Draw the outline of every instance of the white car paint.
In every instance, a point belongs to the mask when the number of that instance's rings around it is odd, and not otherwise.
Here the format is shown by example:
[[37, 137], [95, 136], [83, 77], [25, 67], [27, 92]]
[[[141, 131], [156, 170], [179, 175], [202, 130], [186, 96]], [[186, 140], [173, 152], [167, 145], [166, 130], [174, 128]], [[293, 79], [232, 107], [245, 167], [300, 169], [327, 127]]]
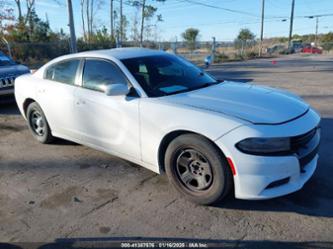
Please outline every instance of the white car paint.
[[[300, 189], [311, 176], [316, 168], [318, 155], [314, 156], [312, 160], [305, 167], [305, 173], [301, 173], [297, 155], [279, 156], [261, 156], [245, 154], [236, 148], [235, 144], [246, 138], [253, 137], [291, 137], [305, 134], [319, 125], [320, 117], [312, 108], [298, 97], [284, 91], [266, 87], [260, 87], [249, 84], [227, 82], [194, 91], [167, 96], [153, 98], [149, 98], [142, 88], [120, 60], [126, 58], [134, 58], [143, 56], [164, 54], [164, 52], [142, 49], [115, 49], [86, 52], [60, 57], [48, 63], [33, 74], [21, 76], [16, 80], [15, 89], [15, 96], [22, 115], [25, 116], [24, 104], [27, 99], [32, 99], [40, 104], [48, 120], [53, 135], [80, 143], [121, 157], [141, 165], [157, 173], [162, 173], [161, 164], [159, 160], [160, 144], [168, 134], [178, 131], [188, 131], [200, 134], [213, 141], [234, 164], [236, 173], [234, 177], [235, 197], [243, 199], [265, 199], [280, 196]], [[66, 59], [75, 58], [102, 58], [113, 61], [118, 66], [128, 78], [140, 97], [111, 96], [76, 86], [72, 86], [43, 79], [44, 71], [49, 65]], [[266, 189], [267, 185], [286, 177], [290, 177], [290, 181], [286, 184], [274, 188]]]

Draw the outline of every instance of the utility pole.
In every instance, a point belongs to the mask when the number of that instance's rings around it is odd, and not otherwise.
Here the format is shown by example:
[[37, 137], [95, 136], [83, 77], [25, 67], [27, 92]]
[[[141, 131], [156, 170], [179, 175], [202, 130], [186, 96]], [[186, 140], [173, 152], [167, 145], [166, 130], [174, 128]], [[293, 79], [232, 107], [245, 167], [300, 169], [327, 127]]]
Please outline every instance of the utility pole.
[[110, 25], [110, 31], [111, 37], [114, 37], [114, 17], [113, 2], [115, 0], [110, 0], [110, 16], [111, 20]]
[[67, 0], [68, 13], [69, 17], [69, 25], [68, 23], [70, 30], [70, 38], [71, 48], [70, 46], [71, 53], [76, 53], [77, 51], [76, 39], [74, 23], [73, 13], [72, 2], [71, 0]]
[[145, 11], [145, 6], [146, 0], [142, 0], [142, 10], [141, 23], [140, 38], [140, 47], [143, 47], [143, 37], [144, 27]]
[[262, 54], [263, 40], [264, 24], [264, 18], [265, 4], [265, 0], [262, 0], [262, 8], [261, 23], [260, 39], [259, 52], [259, 56], [260, 58]]
[[123, 35], [123, 0], [120, 0], [120, 34], [119, 43], [119, 47], [122, 47]]
[[288, 44], [288, 49], [292, 48], [291, 47], [291, 40], [292, 38], [293, 26], [294, 12], [295, 0], [292, 0], [291, 12], [290, 23], [289, 35]]
[[315, 46], [317, 46], [317, 42], [318, 32], [319, 20], [319, 16], [317, 16], [316, 19], [316, 26], [315, 41]]

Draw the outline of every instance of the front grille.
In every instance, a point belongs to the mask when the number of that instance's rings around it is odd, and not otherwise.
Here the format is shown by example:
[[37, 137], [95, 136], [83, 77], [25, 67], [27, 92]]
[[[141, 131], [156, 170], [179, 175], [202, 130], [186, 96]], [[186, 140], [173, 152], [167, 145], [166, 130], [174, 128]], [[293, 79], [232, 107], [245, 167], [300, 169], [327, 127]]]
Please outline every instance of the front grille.
[[291, 138], [291, 148], [292, 150], [298, 157], [300, 167], [300, 171], [301, 173], [305, 173], [305, 171], [304, 167], [313, 160], [317, 153], [318, 153], [320, 138], [320, 129], [321, 128], [317, 127], [306, 133], [299, 136], [296, 136]]
[[0, 77], [0, 89], [3, 88], [13, 87], [14, 86], [15, 76], [7, 76], [5, 77]]
[[300, 148], [305, 147], [306, 147], [307, 143], [313, 138], [317, 131], [317, 128], [315, 128], [310, 131], [304, 134], [297, 136], [291, 138], [291, 147], [292, 151], [293, 151], [297, 152]]

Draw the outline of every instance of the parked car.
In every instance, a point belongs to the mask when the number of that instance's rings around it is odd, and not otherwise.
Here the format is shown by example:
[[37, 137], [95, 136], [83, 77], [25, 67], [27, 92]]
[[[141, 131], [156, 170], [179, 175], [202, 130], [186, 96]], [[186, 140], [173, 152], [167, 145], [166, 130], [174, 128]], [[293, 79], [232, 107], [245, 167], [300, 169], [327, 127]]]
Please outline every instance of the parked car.
[[11, 58], [0, 51], [0, 103], [2, 102], [6, 102], [11, 100], [14, 101], [14, 84], [15, 78], [19, 76], [20, 75], [25, 74], [30, 72], [28, 68], [26, 66], [20, 65], [13, 61]]
[[305, 46], [307, 47], [302, 48], [301, 52], [304, 53], [318, 54], [322, 54], [322, 50], [316, 47], [309, 46]]
[[266, 199], [288, 194], [302, 188], [316, 170], [320, 137], [320, 115], [300, 98], [289, 92], [272, 88], [218, 80], [182, 58], [164, 52], [145, 49], [125, 48], [86, 52], [60, 57], [46, 64], [35, 73], [19, 77], [16, 82], [15, 95], [20, 110], [27, 122], [33, 136], [41, 143], [51, 143], [55, 137], [67, 139], [123, 158], [143, 166], [157, 173], [166, 173], [170, 181], [180, 193], [192, 201], [203, 204], [209, 204], [224, 198], [233, 188], [236, 199]]

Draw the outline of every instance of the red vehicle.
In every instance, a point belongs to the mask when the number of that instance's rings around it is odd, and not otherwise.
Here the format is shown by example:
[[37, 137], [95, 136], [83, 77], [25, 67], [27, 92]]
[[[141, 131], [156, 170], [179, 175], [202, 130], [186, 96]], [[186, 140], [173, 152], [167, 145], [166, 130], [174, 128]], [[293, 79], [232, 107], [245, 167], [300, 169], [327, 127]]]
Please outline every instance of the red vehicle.
[[302, 48], [301, 52], [304, 53], [318, 54], [322, 54], [322, 50], [318, 48], [309, 46], [307, 47]]

